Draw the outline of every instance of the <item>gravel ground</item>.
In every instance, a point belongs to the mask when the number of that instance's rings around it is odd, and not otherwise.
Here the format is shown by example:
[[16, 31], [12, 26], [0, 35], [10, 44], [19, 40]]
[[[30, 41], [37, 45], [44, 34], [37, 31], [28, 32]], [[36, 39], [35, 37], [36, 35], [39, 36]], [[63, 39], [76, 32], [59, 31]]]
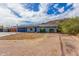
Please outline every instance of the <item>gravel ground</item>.
[[79, 38], [75, 36], [71, 36], [65, 35], [54, 33], [17, 33], [15, 34], [6, 36], [0, 37], [0, 55], [5, 56], [54, 56], [69, 55], [79, 55]]

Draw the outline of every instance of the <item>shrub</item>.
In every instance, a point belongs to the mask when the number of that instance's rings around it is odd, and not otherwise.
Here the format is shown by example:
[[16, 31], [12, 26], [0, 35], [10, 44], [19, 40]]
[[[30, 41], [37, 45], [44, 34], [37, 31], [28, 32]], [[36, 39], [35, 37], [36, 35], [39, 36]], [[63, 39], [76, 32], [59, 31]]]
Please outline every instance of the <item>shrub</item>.
[[75, 18], [70, 18], [61, 22], [59, 22], [58, 29], [61, 33], [74, 34], [75, 35], [79, 33], [79, 18], [77, 17]]
[[41, 28], [40, 31], [41, 33], [45, 33], [46, 32], [44, 28]]

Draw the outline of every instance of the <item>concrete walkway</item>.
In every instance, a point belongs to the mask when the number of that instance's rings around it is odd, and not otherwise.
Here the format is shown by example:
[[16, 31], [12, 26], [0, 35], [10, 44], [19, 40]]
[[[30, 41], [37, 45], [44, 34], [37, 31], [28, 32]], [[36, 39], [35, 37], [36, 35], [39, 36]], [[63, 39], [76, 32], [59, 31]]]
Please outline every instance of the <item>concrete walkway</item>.
[[15, 34], [17, 33], [11, 32], [0, 32], [0, 37], [10, 35]]

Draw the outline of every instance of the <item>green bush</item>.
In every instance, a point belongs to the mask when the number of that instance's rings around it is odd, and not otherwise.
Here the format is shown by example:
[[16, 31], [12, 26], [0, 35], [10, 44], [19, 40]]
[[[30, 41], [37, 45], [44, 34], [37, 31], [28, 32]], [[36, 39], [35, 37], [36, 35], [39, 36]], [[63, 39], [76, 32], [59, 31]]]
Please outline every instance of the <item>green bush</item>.
[[41, 33], [45, 33], [46, 32], [44, 28], [41, 28], [40, 31]]
[[59, 22], [58, 28], [60, 29], [58, 29], [61, 33], [74, 34], [75, 35], [79, 33], [79, 18], [77, 17], [75, 18], [70, 18], [66, 20]]

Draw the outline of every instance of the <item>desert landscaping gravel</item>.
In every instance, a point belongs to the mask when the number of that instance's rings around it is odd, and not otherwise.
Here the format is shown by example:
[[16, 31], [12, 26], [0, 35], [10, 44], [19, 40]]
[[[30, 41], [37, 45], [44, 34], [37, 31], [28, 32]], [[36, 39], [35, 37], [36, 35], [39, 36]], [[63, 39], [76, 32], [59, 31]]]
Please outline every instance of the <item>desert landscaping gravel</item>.
[[21, 56], [57, 56], [64, 55], [62, 56], [67, 55], [79, 55], [79, 38], [76, 36], [74, 36], [70, 35], [72, 36], [66, 35], [55, 33], [15, 33], [17, 34], [13, 34], [6, 36], [0, 37], [0, 55], [5, 56], [18, 56], [16, 55]]

